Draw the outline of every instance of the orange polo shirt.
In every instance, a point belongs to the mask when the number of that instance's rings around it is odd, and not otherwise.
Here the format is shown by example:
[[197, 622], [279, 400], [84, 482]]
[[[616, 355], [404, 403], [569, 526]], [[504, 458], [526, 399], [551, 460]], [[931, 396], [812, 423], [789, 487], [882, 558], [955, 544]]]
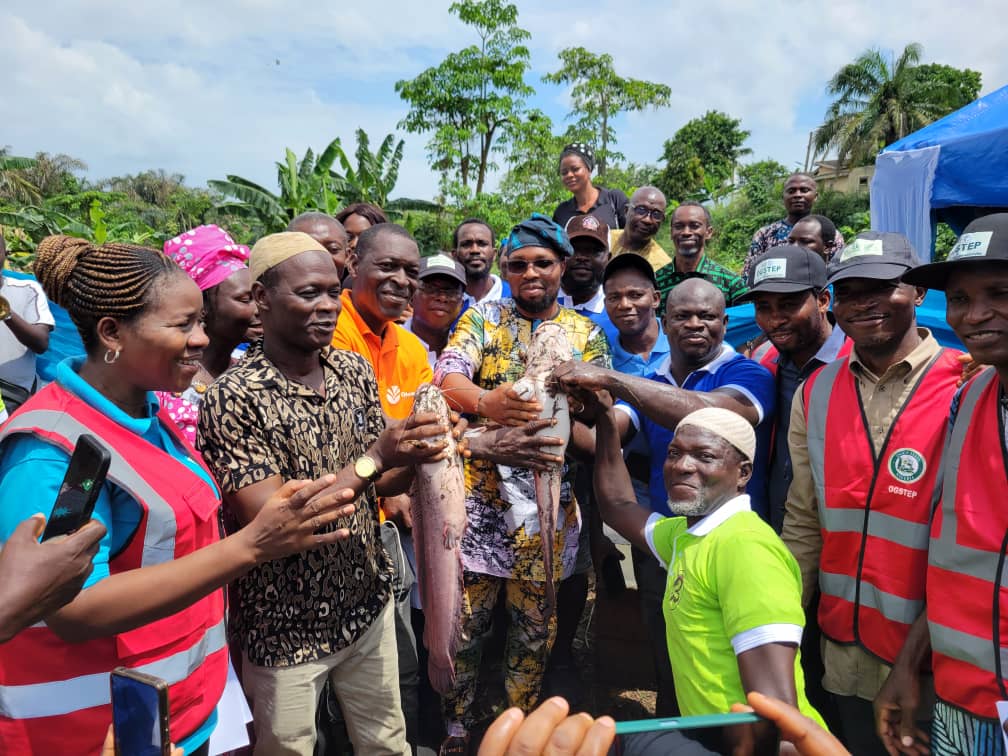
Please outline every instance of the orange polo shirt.
[[350, 291], [346, 290], [341, 293], [342, 310], [338, 319], [332, 342], [333, 347], [358, 353], [367, 359], [375, 372], [383, 409], [391, 419], [404, 419], [412, 412], [414, 394], [420, 385], [433, 379], [433, 373], [428, 361], [427, 352], [419, 338], [395, 323], [388, 323], [382, 337], [374, 333], [361, 317], [353, 305]]

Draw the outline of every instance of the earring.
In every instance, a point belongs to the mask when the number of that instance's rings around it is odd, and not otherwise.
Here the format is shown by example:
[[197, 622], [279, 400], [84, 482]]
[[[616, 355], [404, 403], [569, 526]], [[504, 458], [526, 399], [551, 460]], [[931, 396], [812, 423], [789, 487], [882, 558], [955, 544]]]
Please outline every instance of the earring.
[[107, 349], [104, 355], [104, 362], [107, 364], [112, 364], [117, 361], [120, 355], [120, 349], [113, 350]]

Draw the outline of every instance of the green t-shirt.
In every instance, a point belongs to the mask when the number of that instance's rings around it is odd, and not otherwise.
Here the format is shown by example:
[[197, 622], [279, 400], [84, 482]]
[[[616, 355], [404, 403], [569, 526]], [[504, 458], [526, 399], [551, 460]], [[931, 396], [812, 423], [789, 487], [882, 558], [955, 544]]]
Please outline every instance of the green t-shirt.
[[[686, 517], [664, 517], [655, 524], [652, 533], [653, 548], [669, 570], [663, 606], [669, 652], [674, 674], [677, 697], [683, 716], [728, 712], [732, 703], [746, 703], [732, 639], [743, 632], [774, 625], [805, 626], [801, 601], [802, 579], [796, 562], [777, 534], [752, 511], [737, 511], [704, 535], [688, 534]], [[795, 661], [795, 678], [799, 709], [822, 725], [823, 720], [807, 700], [799, 653]]]

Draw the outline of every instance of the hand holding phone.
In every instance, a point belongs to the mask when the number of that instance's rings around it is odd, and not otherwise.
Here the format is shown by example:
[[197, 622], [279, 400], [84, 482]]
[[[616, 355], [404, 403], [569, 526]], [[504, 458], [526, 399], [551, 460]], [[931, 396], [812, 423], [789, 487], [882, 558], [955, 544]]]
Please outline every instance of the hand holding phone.
[[107, 475], [110, 463], [110, 453], [97, 438], [89, 434], [82, 434], [78, 440], [42, 537], [42, 541], [74, 532], [90, 520], [99, 494]]
[[115, 749], [116, 756], [171, 756], [169, 724], [168, 686], [164, 680], [119, 666], [112, 672], [110, 678]]

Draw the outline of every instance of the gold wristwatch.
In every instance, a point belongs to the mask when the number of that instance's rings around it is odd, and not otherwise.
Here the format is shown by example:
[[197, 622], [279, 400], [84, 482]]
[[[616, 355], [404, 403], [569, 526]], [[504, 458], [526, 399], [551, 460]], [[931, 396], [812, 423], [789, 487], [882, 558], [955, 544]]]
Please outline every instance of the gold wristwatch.
[[367, 455], [363, 455], [354, 462], [354, 473], [362, 479], [372, 483], [379, 478], [381, 474], [374, 459]]

